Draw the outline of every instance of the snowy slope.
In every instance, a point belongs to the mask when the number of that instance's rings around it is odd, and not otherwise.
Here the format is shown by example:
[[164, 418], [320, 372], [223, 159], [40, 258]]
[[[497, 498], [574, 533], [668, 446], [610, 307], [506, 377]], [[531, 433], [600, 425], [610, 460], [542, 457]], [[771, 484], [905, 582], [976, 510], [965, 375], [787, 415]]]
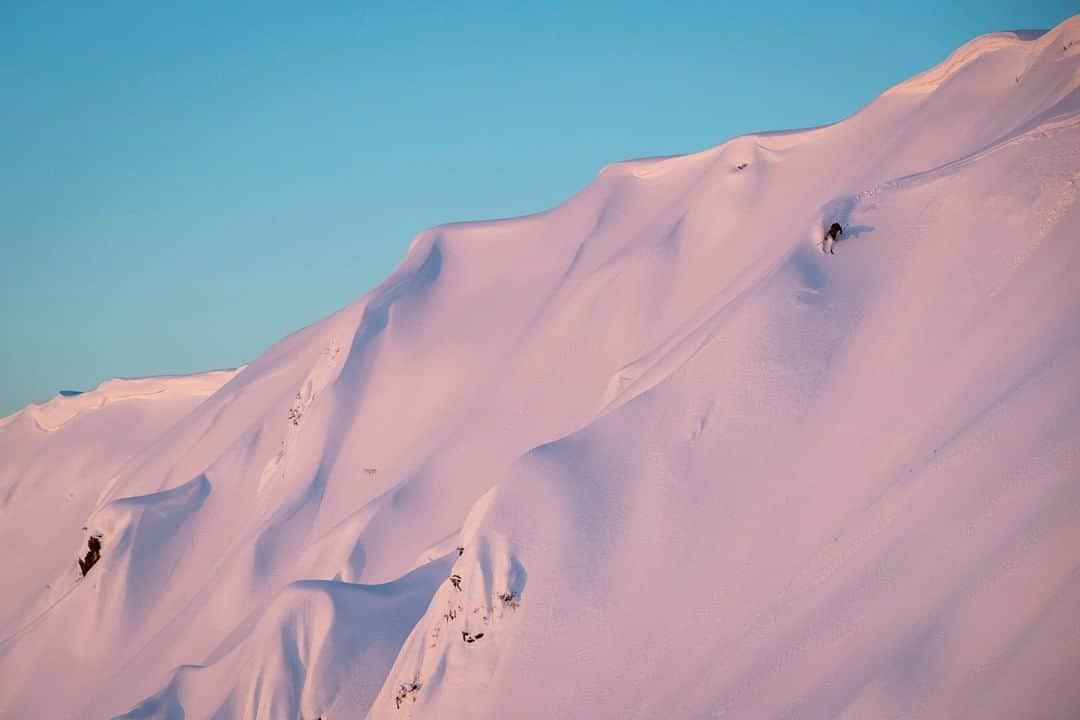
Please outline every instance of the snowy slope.
[[71, 396], [58, 396], [45, 403], [30, 406], [0, 421], [0, 541], [9, 561], [0, 565], [0, 587], [4, 587], [4, 601], [0, 606], [0, 626], [5, 637], [70, 591], [77, 568], [73, 563], [73, 553], [85, 547], [86, 535], [82, 526], [108, 484], [127, 463], [234, 376], [237, 371], [218, 371], [189, 376], [112, 380], [91, 391]]
[[[372, 294], [283, 340], [238, 373], [177, 394], [142, 426], [118, 403], [84, 399], [78, 410], [31, 408], [0, 424], [0, 532], [21, 563], [1, 571], [8, 592], [0, 608], [0, 715], [15, 717], [247, 718], [1074, 717], [1080, 706], [1073, 678], [1080, 669], [1080, 324], [1080, 209], [1080, 17], [1046, 33], [1000, 33], [975, 39], [936, 67], [888, 91], [854, 116], [823, 129], [744, 136], [696, 155], [617, 163], [564, 205], [532, 217], [437, 227], [416, 237], [402, 266]], [[81, 580], [75, 560], [90, 533], [102, 536], [102, 561]], [[838, 219], [848, 229], [833, 256], [820, 253], [821, 228]], [[57, 511], [70, 487], [79, 498]]]

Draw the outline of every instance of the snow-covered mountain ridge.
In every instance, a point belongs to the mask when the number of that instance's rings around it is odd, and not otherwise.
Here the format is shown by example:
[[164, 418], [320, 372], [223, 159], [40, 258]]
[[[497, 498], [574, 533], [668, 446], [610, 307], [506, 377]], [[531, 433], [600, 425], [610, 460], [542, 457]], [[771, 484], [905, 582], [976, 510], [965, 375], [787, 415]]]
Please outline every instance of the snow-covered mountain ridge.
[[[10, 561], [0, 568], [0, 715], [13, 717], [246, 718], [1073, 717], [1079, 708], [1077, 620], [1080, 615], [1080, 305], [1077, 188], [1080, 177], [1080, 17], [1045, 33], [996, 33], [973, 41], [838, 124], [808, 130], [743, 136], [694, 155], [614, 163], [568, 202], [536, 216], [434, 227], [415, 238], [402, 265], [379, 287], [337, 313], [280, 341], [237, 373], [105, 383], [99, 390], [34, 406], [0, 422], [0, 533]], [[823, 229], [836, 220], [846, 228], [833, 256], [821, 253]], [[102, 557], [83, 578], [76, 562], [100, 536]]]

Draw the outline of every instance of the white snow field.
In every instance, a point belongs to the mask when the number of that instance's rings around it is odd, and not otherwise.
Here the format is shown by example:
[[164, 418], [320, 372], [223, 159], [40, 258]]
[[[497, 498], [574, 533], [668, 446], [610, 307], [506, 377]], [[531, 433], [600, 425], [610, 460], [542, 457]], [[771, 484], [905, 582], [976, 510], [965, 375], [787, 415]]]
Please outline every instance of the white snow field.
[[[1052, 30], [985, 35], [831, 127], [743, 136], [695, 155], [614, 163], [565, 204], [535, 216], [437, 227], [419, 234], [398, 270], [358, 302], [282, 340], [239, 372], [106, 383], [96, 391], [30, 407], [0, 423], [0, 718], [430, 719], [509, 718], [1080, 718], [1080, 67], [1080, 16]], [[82, 578], [78, 563], [92, 535], [101, 537], [101, 560]], [[821, 253], [822, 230], [835, 220], [846, 228], [832, 255]]]

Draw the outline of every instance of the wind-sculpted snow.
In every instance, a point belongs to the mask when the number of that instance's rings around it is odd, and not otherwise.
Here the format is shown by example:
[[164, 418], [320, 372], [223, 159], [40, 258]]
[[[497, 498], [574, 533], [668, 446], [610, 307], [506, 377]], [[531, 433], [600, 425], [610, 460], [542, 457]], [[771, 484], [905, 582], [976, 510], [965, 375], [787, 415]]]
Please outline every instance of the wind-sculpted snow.
[[240, 716], [251, 717], [309, 717], [332, 716], [335, 702], [351, 706], [371, 704], [407, 631], [421, 615], [450, 564], [444, 559], [431, 563], [388, 585], [372, 586], [321, 580], [296, 581], [285, 588], [261, 615], [246, 619], [212, 655], [205, 666], [184, 666], [176, 670], [166, 688], [125, 714], [123, 718]]
[[[237, 374], [216, 376], [202, 391], [105, 402], [88, 393], [17, 414], [0, 425], [0, 537], [8, 550], [0, 617], [0, 715], [13, 717], [244, 718], [661, 718], [1074, 717], [1079, 712], [1080, 620], [1080, 284], [1080, 209], [1080, 19], [1048, 32], [986, 35], [834, 126], [740, 137], [698, 154], [614, 163], [567, 203], [527, 218], [440, 226], [416, 236], [400, 269], [353, 305], [282, 340]], [[821, 253], [824, 228], [843, 224], [835, 255]], [[99, 536], [101, 559], [82, 576], [77, 564]]]
[[193, 375], [109, 380], [90, 392], [60, 391], [57, 397], [44, 403], [31, 405], [16, 414], [0, 419], [0, 429], [11, 423], [21, 421], [31, 423], [36, 429], [47, 432], [59, 430], [66, 424], [84, 413], [101, 409], [106, 405], [122, 401], [185, 397], [203, 398], [211, 395], [240, 370], [222, 370]]
[[238, 371], [219, 371], [200, 375], [108, 381], [95, 390], [30, 406], [0, 422], [0, 543], [9, 559], [0, 565], [0, 584], [6, 596], [0, 607], [0, 642], [28, 624], [72, 589], [79, 571], [73, 558], [85, 551], [88, 533], [85, 527], [102, 494], [125, 465], [234, 376]]

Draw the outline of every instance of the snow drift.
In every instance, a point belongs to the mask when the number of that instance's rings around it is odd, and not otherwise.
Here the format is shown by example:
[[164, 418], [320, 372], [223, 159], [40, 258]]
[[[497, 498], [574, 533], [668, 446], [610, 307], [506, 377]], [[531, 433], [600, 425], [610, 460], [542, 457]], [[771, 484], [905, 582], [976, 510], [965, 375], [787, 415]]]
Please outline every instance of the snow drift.
[[[975, 39], [936, 67], [888, 91], [852, 117], [825, 128], [744, 136], [695, 155], [618, 163], [557, 209], [524, 218], [436, 227], [417, 236], [399, 270], [359, 301], [276, 344], [240, 372], [117, 383], [23, 411], [0, 423], [0, 586], [0, 715], [13, 717], [246, 718], [1074, 717], [1080, 710], [1080, 471], [1080, 214], [1080, 18], [1045, 33], [999, 33]], [[102, 538], [101, 560], [82, 578], [77, 562], [91, 536]], [[835, 220], [846, 227], [835, 256], [820, 253], [822, 230]]]

